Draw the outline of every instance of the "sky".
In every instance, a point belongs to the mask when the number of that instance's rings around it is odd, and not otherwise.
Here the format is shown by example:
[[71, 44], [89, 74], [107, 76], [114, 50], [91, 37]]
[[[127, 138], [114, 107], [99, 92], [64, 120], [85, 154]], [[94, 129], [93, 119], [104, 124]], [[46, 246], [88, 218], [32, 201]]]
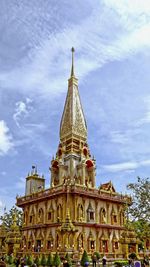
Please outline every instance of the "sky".
[[4, 213], [5, 206], [7, 211], [15, 204], [16, 195], [23, 196], [25, 192], [25, 179], [32, 166], [36, 164], [39, 175], [44, 174], [47, 188], [50, 182], [49, 168], [52, 157], [56, 153], [59, 142], [59, 128], [65, 100], [71, 67], [71, 47], [75, 47], [75, 73], [79, 81], [79, 90], [88, 128], [88, 142], [91, 153], [96, 158], [96, 180], [97, 186], [108, 181], [112, 181], [116, 191], [126, 193], [126, 187], [128, 183], [136, 182], [138, 176], [145, 178], [150, 176], [150, 71], [150, 0], [88, 0], [84, 1], [78, 0], [64, 0], [60, 1], [50, 0], [0, 0], [0, 214]]

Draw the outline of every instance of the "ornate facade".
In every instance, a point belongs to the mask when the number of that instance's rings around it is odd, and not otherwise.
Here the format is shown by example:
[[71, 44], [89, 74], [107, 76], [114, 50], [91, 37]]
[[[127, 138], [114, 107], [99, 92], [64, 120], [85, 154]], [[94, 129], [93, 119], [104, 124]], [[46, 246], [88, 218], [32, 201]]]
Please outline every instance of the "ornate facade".
[[[68, 81], [68, 91], [60, 126], [60, 140], [55, 158], [53, 158], [50, 165], [51, 179], [49, 188], [45, 190], [45, 182], [44, 177], [40, 177], [34, 168], [26, 179], [26, 192], [25, 196], [17, 198], [17, 205], [23, 209], [24, 215], [24, 222], [22, 232], [22, 250], [26, 252], [29, 251], [43, 252], [54, 251], [64, 252], [69, 251], [74, 253], [81, 252], [85, 249], [90, 253], [94, 251], [98, 251], [111, 257], [127, 257], [128, 249], [122, 237], [124, 230], [125, 219], [124, 214], [125, 206], [130, 202], [130, 198], [117, 193], [111, 182], [102, 185], [96, 189], [95, 173], [96, 167], [95, 159], [91, 157], [90, 150], [87, 141], [87, 128], [78, 89], [78, 81], [74, 73], [74, 49], [72, 49], [72, 60], [71, 75]], [[135, 249], [137, 251], [136, 241], [134, 239]]]

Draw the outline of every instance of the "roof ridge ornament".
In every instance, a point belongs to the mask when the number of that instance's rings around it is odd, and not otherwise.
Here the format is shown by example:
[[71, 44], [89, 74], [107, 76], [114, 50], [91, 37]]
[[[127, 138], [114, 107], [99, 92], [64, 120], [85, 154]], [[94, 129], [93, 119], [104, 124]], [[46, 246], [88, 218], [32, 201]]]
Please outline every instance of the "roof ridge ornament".
[[72, 62], [71, 73], [71, 77], [75, 77], [74, 72], [74, 54], [75, 50], [73, 46], [71, 49], [72, 55]]
[[75, 50], [73, 46], [71, 49], [72, 55], [72, 60], [71, 73], [71, 77], [75, 77], [74, 74], [74, 54]]

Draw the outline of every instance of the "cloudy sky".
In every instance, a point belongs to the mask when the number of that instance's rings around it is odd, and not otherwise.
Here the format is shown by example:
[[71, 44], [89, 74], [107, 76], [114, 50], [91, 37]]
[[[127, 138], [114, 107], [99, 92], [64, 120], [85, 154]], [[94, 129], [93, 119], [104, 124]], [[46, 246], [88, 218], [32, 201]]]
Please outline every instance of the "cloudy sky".
[[7, 211], [15, 202], [16, 194], [24, 195], [25, 187], [25, 178], [32, 165], [37, 165], [39, 174], [44, 174], [48, 187], [50, 174], [48, 170], [52, 156], [56, 153], [57, 146], [59, 142], [59, 126], [67, 90], [67, 80], [70, 74], [71, 62], [71, 47], [75, 46], [75, 72], [79, 80], [79, 87], [82, 103], [88, 126], [88, 141], [92, 155], [96, 157], [97, 169], [97, 186], [101, 183], [111, 180], [118, 192], [125, 192], [127, 183], [135, 181], [137, 176], [150, 177], [150, 71], [150, 0], [88, 0], [84, 1], [78, 0], [64, 0], [60, 1], [50, 0], [0, 0], [0, 214], [6, 205]]

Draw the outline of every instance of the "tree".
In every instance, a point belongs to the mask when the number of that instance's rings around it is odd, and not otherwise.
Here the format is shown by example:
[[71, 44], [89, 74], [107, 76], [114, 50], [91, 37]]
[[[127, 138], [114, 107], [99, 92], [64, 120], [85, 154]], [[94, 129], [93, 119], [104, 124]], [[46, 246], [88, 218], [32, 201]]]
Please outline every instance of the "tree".
[[135, 220], [140, 220], [150, 223], [150, 193], [149, 195], [150, 189], [150, 182], [149, 178], [143, 179], [142, 180], [139, 176], [136, 183], [131, 183], [127, 185], [128, 190], [132, 190], [132, 204], [129, 209], [129, 215]]
[[57, 267], [61, 264], [61, 261], [59, 256], [57, 252], [56, 253], [54, 257], [53, 265]]
[[0, 216], [0, 220], [2, 221], [2, 225], [4, 226], [6, 230], [9, 230], [12, 224], [13, 224], [14, 216], [15, 214], [16, 218], [16, 222], [19, 227], [23, 226], [22, 225], [22, 222], [23, 214], [21, 210], [14, 206], [9, 210], [9, 211], [4, 213], [4, 215]]
[[130, 218], [131, 223], [135, 230], [137, 235], [140, 239], [141, 241], [145, 239], [150, 237], [150, 193], [149, 195], [150, 189], [150, 182], [149, 178], [143, 179], [142, 180], [139, 176], [136, 183], [131, 183], [127, 185], [128, 190], [132, 190], [132, 205], [128, 207], [127, 211], [128, 217], [129, 220]]
[[84, 250], [81, 260], [81, 266], [88, 266], [89, 264], [89, 260], [87, 252]]
[[47, 264], [48, 267], [52, 267], [53, 265], [53, 258], [51, 253], [48, 255]]

